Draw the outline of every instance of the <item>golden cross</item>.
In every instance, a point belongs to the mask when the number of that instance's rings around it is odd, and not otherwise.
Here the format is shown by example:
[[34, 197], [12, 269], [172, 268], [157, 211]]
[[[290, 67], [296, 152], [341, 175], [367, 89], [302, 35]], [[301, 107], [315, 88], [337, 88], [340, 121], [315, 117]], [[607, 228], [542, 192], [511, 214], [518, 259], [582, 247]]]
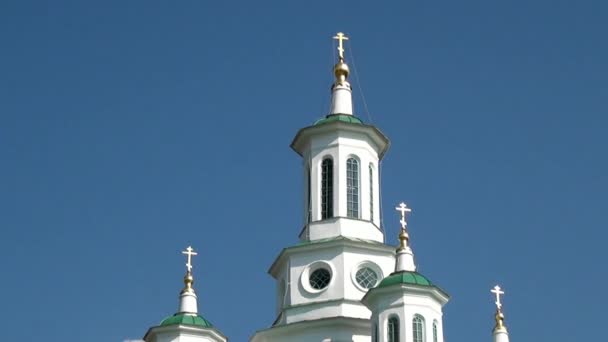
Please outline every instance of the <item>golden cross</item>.
[[338, 40], [338, 47], [339, 57], [342, 62], [344, 59], [344, 51], [343, 42], [344, 40], [348, 40], [350, 39], [341, 32], [339, 32], [332, 38]]
[[187, 255], [187, 261], [186, 265], [188, 273], [189, 272], [191, 272], [192, 268], [192, 256], [198, 255], [197, 254], [191, 246], [188, 246], [185, 251], [182, 251], [182, 254]]

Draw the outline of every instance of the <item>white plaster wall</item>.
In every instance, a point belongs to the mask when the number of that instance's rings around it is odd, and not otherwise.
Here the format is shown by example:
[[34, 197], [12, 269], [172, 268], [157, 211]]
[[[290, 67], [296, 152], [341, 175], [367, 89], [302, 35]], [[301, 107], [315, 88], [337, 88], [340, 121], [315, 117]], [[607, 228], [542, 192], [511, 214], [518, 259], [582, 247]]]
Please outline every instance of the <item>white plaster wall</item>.
[[308, 225], [306, 238], [311, 241], [341, 236], [350, 237], [379, 242], [383, 242], [384, 238], [383, 232], [377, 227], [370, 222], [361, 220], [342, 217], [335, 217], [329, 219], [313, 222]]
[[[326, 301], [341, 298], [341, 292], [340, 290], [343, 286], [343, 278], [337, 273], [343, 263], [343, 257], [341, 254], [341, 249], [335, 249], [314, 250], [308, 253], [304, 253], [293, 255], [290, 259], [291, 266], [289, 271], [291, 281], [289, 291], [291, 305], [295, 305], [306, 304], [311, 302]], [[328, 286], [322, 291], [315, 293], [310, 293], [306, 291], [302, 284], [302, 274], [307, 266], [319, 261], [326, 262], [331, 266], [332, 274], [332, 278]]]
[[[286, 323], [330, 317], [337, 317], [342, 316], [369, 319], [371, 313], [360, 301], [366, 291], [356, 284], [354, 275], [360, 265], [375, 265], [379, 274], [379, 280], [391, 273], [394, 268], [394, 251], [389, 246], [384, 250], [378, 250], [376, 246], [370, 247], [346, 245], [346, 241], [344, 245], [333, 245], [325, 249], [318, 249], [314, 248], [290, 255], [288, 263], [289, 281], [285, 303], [290, 303], [283, 306], [284, 318]], [[305, 285], [308, 281], [306, 270], [319, 263], [326, 263], [331, 270], [332, 278], [328, 286], [320, 291], [312, 291]]]
[[363, 305], [357, 302], [337, 301], [329, 301], [327, 302], [319, 302], [312, 305], [306, 305], [289, 308], [285, 310], [285, 322], [286, 324], [332, 317], [351, 317], [355, 318], [368, 319], [370, 315], [370, 311]]
[[273, 328], [256, 333], [251, 340], [253, 342], [277, 342], [281, 341], [298, 342], [370, 342], [372, 337], [368, 334], [370, 330], [368, 324], [362, 326], [361, 322], [350, 324], [346, 324], [342, 323], [338, 325], [324, 324], [320, 326], [319, 322], [313, 321]]
[[173, 326], [169, 326], [165, 327], [157, 327], [158, 332], [151, 334], [145, 342], [226, 342], [227, 340], [222, 336], [210, 330], [195, 327]]

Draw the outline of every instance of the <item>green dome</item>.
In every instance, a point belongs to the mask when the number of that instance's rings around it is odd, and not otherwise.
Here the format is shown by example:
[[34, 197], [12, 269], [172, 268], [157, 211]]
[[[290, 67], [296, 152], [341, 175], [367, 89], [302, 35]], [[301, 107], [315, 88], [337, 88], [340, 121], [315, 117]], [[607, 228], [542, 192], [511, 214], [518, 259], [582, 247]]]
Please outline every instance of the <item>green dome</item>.
[[314, 125], [315, 126], [323, 124], [328, 123], [339, 121], [344, 122], [356, 124], [363, 124], [362, 120], [352, 115], [344, 114], [331, 114], [315, 122]]
[[196, 314], [196, 316], [185, 314], [176, 314], [163, 320], [160, 324], [160, 326], [177, 325], [179, 324], [184, 325], [191, 325], [209, 328], [214, 327], [211, 323], [201, 316]]
[[396, 272], [383, 279], [377, 287], [385, 287], [390, 286], [396, 284], [410, 284], [424, 286], [434, 286], [429, 279], [420, 274], [416, 272], [404, 271], [399, 271], [401, 272]]

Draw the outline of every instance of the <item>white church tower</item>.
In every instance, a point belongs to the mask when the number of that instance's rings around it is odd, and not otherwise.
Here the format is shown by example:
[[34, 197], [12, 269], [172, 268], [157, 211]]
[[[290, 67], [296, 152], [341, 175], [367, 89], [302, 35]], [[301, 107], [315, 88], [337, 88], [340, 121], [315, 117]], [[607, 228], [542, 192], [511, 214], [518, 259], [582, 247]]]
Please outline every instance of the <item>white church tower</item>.
[[150, 328], [144, 337], [144, 342], [227, 342], [226, 337], [209, 322], [198, 313], [197, 297], [193, 287], [194, 279], [192, 273], [192, 256], [198, 254], [190, 247], [181, 253], [187, 255], [187, 271], [184, 277], [184, 287], [180, 294], [179, 311], [172, 316], [165, 319], [157, 326]]
[[409, 235], [407, 231], [406, 213], [412, 211], [403, 203], [395, 209], [401, 212], [401, 229], [399, 237], [400, 244], [396, 252], [395, 271], [387, 277], [376, 287], [370, 290], [361, 301], [372, 311], [371, 321], [372, 342], [443, 342], [442, 308], [449, 301], [449, 296], [440, 288], [416, 271], [413, 252], [409, 243]]
[[277, 282], [277, 317], [271, 328], [257, 332], [252, 338], [254, 342], [277, 341], [302, 341], [369, 342], [371, 337], [370, 310], [361, 303], [362, 296], [394, 270], [395, 256], [394, 248], [384, 244], [384, 234], [380, 227], [380, 212], [379, 163], [389, 146], [389, 139], [374, 126], [365, 124], [353, 114], [351, 87], [348, 81], [349, 69], [344, 58], [344, 43], [348, 38], [340, 32], [334, 37], [338, 42], [339, 59], [334, 67], [335, 82], [332, 88], [332, 100], [329, 114], [314, 124], [299, 130], [290, 146], [303, 158], [305, 191], [304, 226], [299, 236], [300, 244], [283, 249], [268, 271]]
[[[299, 234], [300, 243], [283, 249], [270, 267], [269, 273], [276, 281], [276, 319], [270, 328], [258, 331], [250, 339], [255, 342], [444, 342], [443, 321], [443, 308], [449, 299], [449, 295], [418, 272], [408, 233], [406, 215], [412, 211], [404, 202], [395, 208], [401, 215], [398, 249], [385, 244], [384, 232], [381, 228], [379, 165], [390, 144], [388, 138], [376, 127], [364, 123], [354, 115], [351, 86], [348, 81], [349, 68], [344, 58], [344, 42], [349, 39], [341, 32], [334, 37], [338, 42], [338, 60], [333, 69], [335, 81], [332, 87], [331, 107], [327, 115], [310, 126], [300, 129], [290, 146], [303, 158], [304, 195], [303, 226]], [[227, 338], [208, 321], [199, 314], [192, 270], [192, 257], [197, 253], [189, 246], [183, 253], [187, 256], [185, 284], [180, 296], [178, 312], [148, 330], [144, 337], [144, 342], [226, 342]], [[504, 293], [497, 284], [491, 292], [496, 295], [496, 324], [493, 330], [493, 342], [510, 342], [499, 297]]]

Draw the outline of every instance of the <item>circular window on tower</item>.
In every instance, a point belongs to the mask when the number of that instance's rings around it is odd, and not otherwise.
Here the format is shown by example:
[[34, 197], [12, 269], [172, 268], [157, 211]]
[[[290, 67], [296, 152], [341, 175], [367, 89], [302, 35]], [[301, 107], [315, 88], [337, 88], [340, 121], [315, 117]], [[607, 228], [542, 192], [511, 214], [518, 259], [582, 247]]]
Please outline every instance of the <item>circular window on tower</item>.
[[307, 266], [302, 273], [301, 278], [301, 285], [307, 292], [312, 293], [318, 293], [326, 290], [329, 286], [332, 280], [333, 272], [334, 274], [333, 267], [328, 262], [322, 261], [317, 261]]
[[356, 286], [362, 291], [366, 291], [376, 286], [382, 278], [382, 272], [379, 267], [375, 264], [370, 262], [364, 262], [355, 267], [352, 273], [352, 279]]
[[318, 290], [325, 289], [323, 288], [327, 287], [331, 279], [331, 274], [329, 270], [325, 268], [319, 268], [312, 272], [309, 277], [309, 283], [312, 288]]
[[358, 284], [362, 287], [366, 289], [370, 289], [376, 285], [378, 279], [378, 275], [375, 271], [368, 267], [364, 267], [359, 269], [356, 273], [356, 280]]

